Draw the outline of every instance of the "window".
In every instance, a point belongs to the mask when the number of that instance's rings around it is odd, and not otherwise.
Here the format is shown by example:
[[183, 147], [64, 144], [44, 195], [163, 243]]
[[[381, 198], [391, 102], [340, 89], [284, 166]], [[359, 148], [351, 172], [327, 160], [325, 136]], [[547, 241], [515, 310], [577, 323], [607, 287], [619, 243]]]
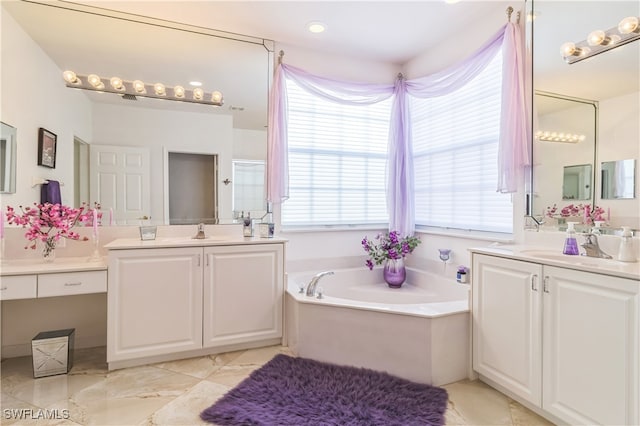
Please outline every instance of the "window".
[[416, 198], [416, 225], [509, 233], [513, 231], [511, 195], [496, 192], [498, 177], [497, 158], [500, 127], [502, 57], [499, 53], [487, 68], [472, 81], [455, 92], [444, 96], [428, 99], [411, 98], [411, 102]]
[[282, 225], [288, 226], [382, 224], [389, 222], [386, 206], [386, 163], [391, 100], [367, 106], [349, 106], [326, 101], [308, 93], [291, 81], [287, 81], [288, 122], [289, 198], [282, 206]]
[[232, 180], [233, 204], [232, 209], [234, 213], [234, 217], [238, 217], [245, 212], [252, 212], [252, 213], [265, 211], [265, 194], [264, 192], [265, 162], [261, 160], [232, 160]]

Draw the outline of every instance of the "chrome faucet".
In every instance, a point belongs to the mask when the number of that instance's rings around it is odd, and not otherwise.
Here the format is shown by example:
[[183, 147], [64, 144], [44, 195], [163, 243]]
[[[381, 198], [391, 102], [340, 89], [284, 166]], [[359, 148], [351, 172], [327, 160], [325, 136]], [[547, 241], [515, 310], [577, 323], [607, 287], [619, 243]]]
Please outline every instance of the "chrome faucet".
[[332, 275], [335, 273], [332, 271], [325, 271], [317, 274], [313, 277], [307, 286], [306, 291], [306, 296], [315, 296], [316, 291], [316, 287], [318, 283], [321, 278], [327, 275]]
[[601, 250], [596, 235], [592, 233], [584, 234], [585, 239], [585, 243], [581, 245], [585, 250], [585, 256], [598, 258], [611, 259], [612, 257]]

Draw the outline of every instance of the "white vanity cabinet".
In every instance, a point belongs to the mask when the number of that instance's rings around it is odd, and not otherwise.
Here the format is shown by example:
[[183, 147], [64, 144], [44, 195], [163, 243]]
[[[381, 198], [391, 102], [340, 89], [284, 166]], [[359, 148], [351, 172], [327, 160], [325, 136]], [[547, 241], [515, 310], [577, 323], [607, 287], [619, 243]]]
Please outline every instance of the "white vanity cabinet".
[[472, 304], [473, 332], [473, 367], [480, 375], [560, 421], [569, 424], [635, 425], [639, 423], [640, 383], [640, 282], [636, 280], [474, 253], [473, 260]]
[[180, 358], [248, 347], [280, 343], [282, 337], [284, 274], [284, 243], [239, 244], [198, 246], [191, 240], [188, 247], [165, 247], [110, 249], [109, 259], [108, 324], [107, 360], [110, 369], [162, 360]]
[[475, 371], [497, 383], [508, 388], [515, 394], [536, 405], [541, 405], [542, 372], [541, 367], [542, 354], [540, 350], [542, 337], [541, 322], [541, 301], [540, 278], [542, 274], [542, 267], [536, 264], [483, 255], [473, 255], [472, 301], [473, 339], [473, 367]]
[[112, 250], [109, 254], [109, 271], [107, 329], [107, 361], [110, 362], [165, 354], [175, 352], [202, 348], [202, 248], [186, 247], [188, 248], [158, 248], [139, 250]]
[[284, 247], [280, 244], [265, 244], [261, 245], [216, 247], [205, 248], [205, 268], [203, 300], [204, 312], [203, 347], [211, 347], [235, 344], [271, 338], [278, 338], [282, 337], [284, 277], [282, 260]]

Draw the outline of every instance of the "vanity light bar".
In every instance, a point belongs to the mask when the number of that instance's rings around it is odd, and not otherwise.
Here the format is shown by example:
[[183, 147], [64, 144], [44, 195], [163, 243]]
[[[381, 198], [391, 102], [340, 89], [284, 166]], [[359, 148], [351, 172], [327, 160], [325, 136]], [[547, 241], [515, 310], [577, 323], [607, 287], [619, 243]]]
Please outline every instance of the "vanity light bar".
[[640, 31], [639, 18], [634, 16], [623, 18], [617, 26], [606, 31], [600, 30], [593, 30], [587, 37], [587, 39], [576, 43], [571, 42], [567, 42], [561, 45], [560, 52], [566, 63], [571, 64], [606, 51], [640, 39]]
[[194, 103], [216, 106], [218, 107], [224, 105], [222, 92], [216, 91], [208, 93], [199, 88], [192, 90], [186, 89], [181, 86], [169, 87], [161, 83], [147, 84], [140, 80], [128, 81], [122, 79], [118, 77], [106, 78], [100, 77], [96, 74], [84, 75], [80, 75], [68, 70], [63, 72], [63, 77], [67, 87], [109, 93], [115, 93], [123, 96], [144, 97]]
[[559, 132], [542, 131], [538, 130], [535, 135], [536, 139], [543, 141], [552, 142], [575, 143], [581, 142], [585, 140], [587, 136], [583, 135]]

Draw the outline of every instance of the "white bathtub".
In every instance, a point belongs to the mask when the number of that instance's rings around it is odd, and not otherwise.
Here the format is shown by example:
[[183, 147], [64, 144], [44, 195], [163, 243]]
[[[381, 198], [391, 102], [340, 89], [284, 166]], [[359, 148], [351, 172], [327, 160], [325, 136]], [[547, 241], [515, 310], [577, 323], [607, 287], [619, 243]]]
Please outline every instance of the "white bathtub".
[[318, 271], [288, 275], [286, 301], [286, 334], [288, 347], [299, 356], [338, 364], [369, 368], [382, 371], [417, 382], [440, 385], [467, 378], [469, 370], [469, 286], [432, 274], [411, 269], [407, 269], [407, 282], [399, 289], [391, 289], [382, 280], [382, 270], [369, 271], [365, 268], [335, 270], [335, 275], [324, 276], [317, 285], [323, 289], [323, 298], [319, 300], [299, 292]]

